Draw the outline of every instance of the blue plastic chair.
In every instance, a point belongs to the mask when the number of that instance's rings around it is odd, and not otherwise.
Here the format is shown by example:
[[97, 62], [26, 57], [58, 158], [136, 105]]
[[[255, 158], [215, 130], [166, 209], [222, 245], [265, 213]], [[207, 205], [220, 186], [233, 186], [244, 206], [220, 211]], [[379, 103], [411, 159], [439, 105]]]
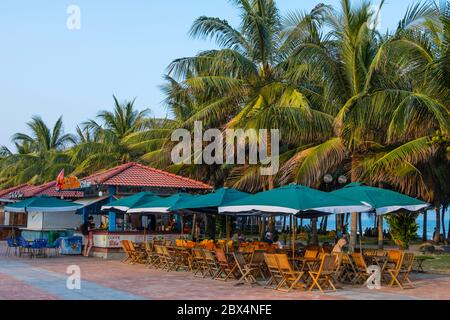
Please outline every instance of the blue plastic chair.
[[19, 247], [20, 247], [18, 243], [13, 239], [11, 238], [7, 238], [7, 248], [5, 254], [5, 256], [9, 256], [12, 250], [13, 248], [14, 250], [14, 254], [17, 255]]
[[24, 238], [22, 236], [17, 238], [17, 243], [19, 247], [19, 256], [21, 256], [25, 253], [29, 255], [31, 258], [32, 251], [32, 247], [30, 243]]
[[58, 238], [51, 244], [47, 244], [46, 249], [50, 250], [49, 251], [53, 249], [55, 253], [55, 256], [58, 256], [59, 254], [59, 250], [61, 246], [62, 238]]
[[43, 239], [36, 239], [31, 243], [32, 256], [37, 257], [37, 256], [41, 256], [45, 257], [46, 253], [45, 251], [47, 244], [47, 240]]

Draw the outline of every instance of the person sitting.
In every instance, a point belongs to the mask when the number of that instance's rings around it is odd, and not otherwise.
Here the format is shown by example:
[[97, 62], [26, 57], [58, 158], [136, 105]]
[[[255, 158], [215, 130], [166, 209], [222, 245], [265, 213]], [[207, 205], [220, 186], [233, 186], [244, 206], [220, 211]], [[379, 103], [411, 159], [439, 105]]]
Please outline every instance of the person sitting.
[[270, 244], [274, 243], [273, 242], [273, 234], [269, 231], [267, 231], [265, 237], [265, 242], [266, 242]]
[[280, 240], [279, 235], [275, 235], [273, 239], [273, 244], [277, 246], [278, 249], [283, 249], [284, 245], [285, 244], [281, 241]]

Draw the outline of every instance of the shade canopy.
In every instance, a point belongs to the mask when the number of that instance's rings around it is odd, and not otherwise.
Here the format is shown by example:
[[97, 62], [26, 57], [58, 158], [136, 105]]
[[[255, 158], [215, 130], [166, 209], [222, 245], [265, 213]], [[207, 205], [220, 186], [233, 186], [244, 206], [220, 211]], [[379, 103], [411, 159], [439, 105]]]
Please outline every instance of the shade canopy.
[[137, 207], [143, 204], [148, 203], [155, 200], [162, 199], [158, 196], [151, 192], [141, 192], [134, 195], [117, 200], [111, 202], [106, 205], [102, 206], [101, 210], [115, 210], [125, 212], [135, 207]]
[[180, 203], [187, 201], [195, 196], [185, 193], [179, 193], [172, 196], [166, 198], [162, 198], [151, 200], [147, 202], [134, 207], [126, 212], [130, 213], [168, 213], [170, 210], [170, 208]]
[[249, 193], [242, 192], [235, 189], [229, 188], [221, 188], [212, 193], [204, 195], [200, 195], [189, 199], [185, 201], [181, 201], [176, 204], [170, 208], [171, 211], [188, 210], [193, 210], [201, 212], [212, 212], [217, 213], [217, 208], [221, 206], [225, 206], [233, 202], [244, 198], [249, 196]]
[[316, 211], [329, 214], [337, 213], [356, 212], [363, 212], [371, 210], [371, 206], [363, 204], [359, 201], [343, 198], [324, 192], [299, 185], [290, 185], [287, 186], [249, 196], [231, 203], [226, 206], [219, 207], [219, 213], [224, 214], [244, 214], [254, 213], [283, 215], [284, 214], [296, 214], [307, 211]]
[[5, 206], [4, 210], [10, 212], [17, 212], [21, 213], [32, 212], [74, 212], [83, 207], [83, 205], [78, 204], [58, 199], [53, 197], [43, 196], [31, 198], [16, 203]]
[[349, 199], [358, 200], [371, 205], [378, 215], [386, 214], [402, 209], [410, 211], [417, 211], [429, 207], [429, 204], [420, 200], [410, 197], [394, 191], [390, 190], [366, 186], [360, 183], [352, 183], [342, 189], [332, 192], [332, 194]]

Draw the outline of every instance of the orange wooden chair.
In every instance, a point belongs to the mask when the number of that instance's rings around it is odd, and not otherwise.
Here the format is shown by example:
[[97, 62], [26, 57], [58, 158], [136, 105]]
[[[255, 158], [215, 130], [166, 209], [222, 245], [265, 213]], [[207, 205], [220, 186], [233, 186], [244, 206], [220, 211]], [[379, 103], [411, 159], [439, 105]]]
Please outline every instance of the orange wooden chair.
[[236, 263], [232, 264], [229, 262], [223, 249], [216, 249], [215, 252], [215, 256], [217, 260], [219, 271], [216, 275], [215, 279], [217, 280], [226, 281], [231, 278], [236, 279], [238, 279], [237, 278], [235, 274], [236, 267], [237, 269]]
[[[294, 271], [294, 270], [289, 261], [287, 255], [283, 254], [278, 254], [274, 256], [277, 262], [278, 267], [283, 279], [281, 283], [278, 285], [277, 290], [285, 292], [288, 292], [295, 288], [298, 288], [304, 290], [305, 284], [300, 282], [304, 274], [304, 271]], [[285, 286], [285, 288], [282, 287]]]
[[361, 253], [353, 253], [351, 257], [352, 257], [354, 264], [356, 273], [355, 276], [352, 281], [353, 284], [364, 284], [367, 280], [370, 275], [369, 274], [367, 270], [367, 266], [363, 256]]
[[283, 280], [283, 276], [278, 266], [278, 263], [276, 258], [276, 254], [272, 254], [264, 253], [264, 257], [269, 273], [270, 273], [270, 277], [265, 286], [265, 288], [276, 290], [277, 290], [280, 284]]
[[322, 259], [319, 270], [317, 271], [309, 271], [309, 274], [313, 282], [308, 291], [312, 291], [316, 286], [323, 293], [325, 288], [331, 288], [332, 291], [336, 291], [336, 287], [334, 285], [333, 280], [333, 275], [335, 271], [335, 257], [329, 254], [325, 254]]
[[402, 253], [402, 257], [398, 263], [395, 268], [391, 268], [387, 270], [392, 279], [390, 283], [389, 282], [389, 287], [391, 287], [395, 284], [399, 286], [402, 289], [404, 289], [405, 283], [411, 288], [415, 288], [413, 284], [409, 278], [409, 275], [413, 268], [414, 257], [415, 257], [413, 253]]

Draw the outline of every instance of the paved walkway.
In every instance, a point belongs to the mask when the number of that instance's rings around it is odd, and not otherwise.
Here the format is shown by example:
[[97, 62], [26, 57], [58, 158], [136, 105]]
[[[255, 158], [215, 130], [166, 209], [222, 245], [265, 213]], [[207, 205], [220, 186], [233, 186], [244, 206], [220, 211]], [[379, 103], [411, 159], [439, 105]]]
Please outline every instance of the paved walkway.
[[[84, 280], [81, 282], [80, 289], [67, 289], [67, 282], [69, 274], [64, 275], [56, 272], [48, 271], [42, 268], [35, 267], [25, 262], [6, 259], [0, 260], [0, 274], [3, 278], [2, 287], [0, 290], [0, 299], [7, 299], [10, 297], [9, 293], [17, 291], [17, 287], [27, 290], [32, 287], [36, 292], [24, 293], [26, 295], [21, 297], [26, 299], [35, 297], [39, 299], [54, 299], [77, 300], [95, 300], [99, 299], [112, 300], [133, 300], [142, 299], [142, 297], [131, 294], [124, 291], [114, 289], [100, 285], [94, 282]], [[21, 296], [16, 293], [14, 297]]]
[[[148, 269], [140, 265], [127, 265], [117, 261], [107, 261], [95, 258], [73, 257], [61, 257], [45, 259], [37, 259], [6, 257], [0, 252], [0, 299], [104, 299], [108, 300], [127, 299], [156, 299], [160, 300], [171, 299], [204, 300], [216, 299], [239, 300], [275, 300], [280, 299], [291, 300], [373, 300], [450, 299], [450, 276], [438, 275], [412, 275], [416, 289], [401, 290], [397, 288], [388, 288], [384, 287], [380, 290], [372, 290], [359, 286], [346, 286], [334, 293], [321, 294], [315, 290], [313, 293], [296, 291], [288, 293], [277, 292], [259, 287], [241, 286], [235, 287], [232, 282], [223, 282], [193, 277], [191, 273], [162, 271]], [[79, 266], [81, 271], [81, 290], [69, 290], [66, 284], [68, 278], [67, 267], [73, 265]]]

